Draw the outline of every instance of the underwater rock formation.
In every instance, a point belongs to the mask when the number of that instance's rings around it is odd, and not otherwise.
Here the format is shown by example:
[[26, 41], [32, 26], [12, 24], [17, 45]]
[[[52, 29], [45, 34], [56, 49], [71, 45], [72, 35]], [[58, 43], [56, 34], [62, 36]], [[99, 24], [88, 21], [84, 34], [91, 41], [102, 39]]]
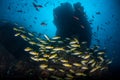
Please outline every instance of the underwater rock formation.
[[88, 44], [87, 44], [89, 48], [91, 41], [91, 34], [92, 34], [90, 25], [88, 21], [87, 20], [86, 14], [84, 13], [84, 9], [79, 2], [77, 4], [76, 2], [72, 8], [72, 5], [69, 3], [61, 3], [61, 6], [58, 6], [58, 7], [54, 9], [54, 23], [56, 26], [57, 30], [56, 35], [63, 37], [61, 38], [70, 37], [77, 37], [79, 41], [80, 42], [87, 41]]
[[[28, 54], [24, 51], [24, 47], [27, 47], [25, 46], [30, 45], [24, 41], [24, 40], [19, 37], [18, 38], [14, 37], [15, 31], [13, 29], [14, 26], [17, 26], [11, 23], [7, 23], [9, 22], [4, 23], [0, 22], [0, 80], [5, 79], [3, 80], [7, 80], [7, 76], [8, 77], [15, 76], [15, 77], [20, 76], [20, 71], [21, 71], [21, 75], [24, 75], [26, 70], [27, 71], [28, 71], [31, 65], [30, 64]], [[19, 66], [19, 62], [21, 61], [23, 63], [25, 63], [21, 65], [20, 63], [21, 66]], [[23, 71], [20, 69], [24, 69], [24, 71]], [[28, 66], [29, 66], [29, 68], [25, 67]], [[19, 68], [19, 69], [16, 68], [20, 67]], [[10, 80], [10, 78], [8, 79], [9, 80]]]

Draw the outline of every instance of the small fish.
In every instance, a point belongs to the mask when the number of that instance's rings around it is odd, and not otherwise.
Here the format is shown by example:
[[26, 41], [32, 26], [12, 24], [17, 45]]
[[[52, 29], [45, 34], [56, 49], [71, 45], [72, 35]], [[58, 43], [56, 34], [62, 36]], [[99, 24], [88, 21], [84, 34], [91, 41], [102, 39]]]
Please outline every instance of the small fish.
[[57, 69], [61, 72], [63, 73], [66, 72], [62, 69]]
[[98, 10], [98, 12], [95, 13], [99, 15], [101, 14]]
[[39, 60], [39, 59], [34, 57], [30, 57], [31, 59], [38, 62]]
[[65, 42], [61, 41], [58, 41], [58, 43], [63, 44]]
[[87, 67], [83, 67], [80, 69], [86, 70], [89, 68]]
[[84, 60], [80, 62], [84, 65], [87, 65], [85, 64], [89, 61], [86, 60]]
[[43, 8], [43, 6], [42, 5], [38, 5], [33, 2], [34, 3], [32, 3], [34, 7], [38, 12], [39, 10], [39, 8]]
[[55, 71], [55, 69], [53, 68], [47, 68], [48, 71]]
[[86, 74], [82, 73], [78, 72], [80, 73], [75, 73], [76, 76], [88, 76]]
[[49, 41], [50, 41], [49, 37], [45, 34], [44, 33], [44, 37]]
[[93, 59], [88, 62], [90, 64], [94, 62], [96, 60]]
[[74, 38], [75, 42], [78, 44], [79, 44], [79, 40], [76, 38]]
[[66, 63], [69, 61], [67, 60], [64, 59], [60, 60], [61, 62]]
[[92, 18], [95, 18], [93, 15]]
[[33, 45], [37, 44], [37, 43], [33, 41], [29, 41], [29, 44]]
[[96, 63], [97, 62], [95, 62], [91, 64], [91, 67], [94, 67]]
[[78, 67], [83, 66], [79, 63], [73, 63], [73, 65]]
[[39, 58], [39, 61], [49, 61], [45, 58]]
[[67, 63], [65, 63], [61, 65], [64, 65], [62, 66], [69, 67], [69, 68], [73, 66]]
[[45, 54], [43, 54], [43, 57], [49, 57], [51, 55]]
[[87, 44], [87, 42], [83, 41], [85, 42], [81, 42], [81, 44]]
[[98, 58], [103, 62], [104, 61], [103, 57], [99, 56]]
[[79, 20], [79, 18], [75, 16], [73, 16], [74, 19]]
[[24, 11], [20, 10], [18, 10], [16, 11], [22, 13]]
[[56, 51], [52, 51], [50, 52], [51, 54], [56, 53]]
[[64, 51], [64, 48], [57, 47], [52, 50], [57, 51], [61, 51], [59, 50]]
[[75, 73], [75, 71], [71, 69], [69, 70], [71, 73]]
[[45, 46], [46, 49], [53, 49], [55, 47], [51, 46]]
[[106, 60], [107, 64], [111, 64], [112, 62], [112, 60], [107, 60], [107, 62]]
[[39, 41], [43, 44], [49, 44], [45, 41], [43, 40]]
[[57, 41], [52, 40], [49, 42], [55, 43]]
[[57, 40], [55, 39], [60, 39], [62, 37], [58, 36], [56, 36], [51, 39]]
[[19, 36], [20, 34], [21, 33], [17, 33], [13, 36]]
[[28, 35], [33, 36], [35, 35], [33, 34], [29, 32], [28, 31]]
[[14, 31], [18, 31], [18, 29], [14, 27], [13, 29]]
[[37, 43], [39, 44], [35, 44], [41, 48], [45, 48], [45, 45], [41, 44]]
[[43, 22], [42, 21], [40, 25], [43, 26], [47, 26], [47, 23]]
[[97, 68], [92, 68], [94, 69], [90, 70], [90, 73], [94, 72], [101, 67], [95, 67]]
[[34, 50], [32, 48], [28, 47], [27, 47], [23, 50], [25, 51], [29, 51]]
[[69, 51], [75, 51], [77, 49], [75, 48], [68, 47], [72, 49]]
[[68, 44], [73, 45], [71, 44], [76, 44], [78, 42], [74, 41], [72, 41]]
[[82, 25], [80, 25], [82, 29], [84, 29], [86, 28]]
[[57, 57], [57, 54], [54, 54], [50, 55], [49, 59], [52, 59]]
[[44, 69], [48, 67], [48, 65], [46, 64], [41, 64], [40, 67], [42, 69]]
[[75, 52], [70, 55], [79, 55], [83, 53], [81, 52]]
[[65, 38], [66, 40], [70, 40], [70, 38]]
[[30, 51], [29, 54], [34, 55], [38, 55], [39, 53], [34, 51]]
[[107, 67], [103, 67], [99, 70], [103, 71], [101, 70], [108, 69]]
[[80, 47], [80, 45], [78, 44], [71, 44], [71, 47]]
[[98, 52], [97, 54], [101, 55], [106, 53], [104, 52]]
[[24, 35], [20, 35], [22, 39], [23, 38], [24, 39], [28, 37]]
[[88, 55], [84, 56], [84, 59], [88, 59], [90, 56], [91, 55]]
[[66, 74], [66, 76], [70, 78], [75, 78], [70, 74]]

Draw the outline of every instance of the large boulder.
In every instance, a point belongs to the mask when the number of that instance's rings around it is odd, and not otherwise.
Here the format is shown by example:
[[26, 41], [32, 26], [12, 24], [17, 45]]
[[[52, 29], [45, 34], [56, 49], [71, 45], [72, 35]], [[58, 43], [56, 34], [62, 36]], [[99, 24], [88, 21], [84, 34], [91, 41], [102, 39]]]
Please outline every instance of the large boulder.
[[87, 41], [88, 43], [87, 47], [88, 46], [89, 48], [91, 41], [91, 37], [92, 33], [90, 25], [88, 21], [87, 20], [86, 14], [84, 13], [84, 9], [79, 2], [77, 3], [75, 3], [73, 8], [72, 5], [69, 3], [63, 3], [59, 6], [56, 8], [55, 8], [53, 12], [54, 12], [54, 23], [56, 26], [57, 30], [56, 35], [63, 37], [61, 38], [70, 37], [77, 37], [79, 41], [80, 42]]

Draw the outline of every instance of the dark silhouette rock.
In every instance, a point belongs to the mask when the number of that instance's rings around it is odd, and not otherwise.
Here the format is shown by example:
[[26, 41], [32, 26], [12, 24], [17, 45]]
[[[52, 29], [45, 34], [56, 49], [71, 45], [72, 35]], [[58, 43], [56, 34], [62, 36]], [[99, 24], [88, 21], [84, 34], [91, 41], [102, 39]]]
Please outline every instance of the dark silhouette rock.
[[1, 27], [0, 25], [0, 43], [4, 46], [6, 50], [10, 53], [17, 59], [23, 58], [24, 60], [24, 57], [28, 56], [28, 53], [24, 51], [24, 48], [30, 45], [20, 37], [16, 37], [14, 36], [16, 32], [13, 30], [13, 27], [17, 26], [10, 23], [0, 23]]
[[[15, 34], [15, 31], [13, 30], [13, 27], [15, 27], [16, 25], [14, 25], [10, 23], [0, 23], [0, 79], [4, 78], [3, 79], [6, 78], [5, 80], [7, 80], [7, 79], [9, 76], [12, 77], [12, 76], [15, 76], [16, 77], [16, 75], [20, 75], [18, 73], [20, 73], [20, 70], [23, 72], [21, 73], [22, 76], [25, 73], [25, 71], [23, 71], [21, 69], [23, 69], [23, 68], [26, 69], [26, 71], [29, 70], [26, 66], [29, 66], [30, 69], [30, 66], [33, 64], [30, 64], [30, 61], [29, 61], [30, 60], [28, 56], [30, 55], [27, 52], [24, 51], [24, 49], [26, 46], [29, 46], [29, 44], [21, 38], [19, 37], [16, 38], [14, 35]], [[25, 67], [22, 66], [22, 67], [19, 66], [21, 68], [20, 70], [13, 66], [16, 66], [21, 61], [21, 62], [26, 62], [29, 63], [29, 64], [27, 64], [25, 63], [25, 65], [26, 65]], [[14, 69], [17, 69], [16, 71]], [[15, 74], [13, 75], [13, 74]], [[9, 80], [9, 79], [8, 80]]]
[[87, 41], [88, 44], [87, 45], [89, 48], [91, 41], [91, 34], [92, 34], [90, 25], [88, 21], [87, 20], [86, 14], [84, 13], [84, 9], [79, 2], [74, 4], [74, 10], [71, 4], [69, 3], [62, 3], [60, 7], [59, 5], [58, 7], [54, 9], [54, 24], [55, 24], [57, 29], [56, 34], [57, 35], [63, 37], [61, 38], [70, 37], [74, 37], [78, 38], [79, 42]]

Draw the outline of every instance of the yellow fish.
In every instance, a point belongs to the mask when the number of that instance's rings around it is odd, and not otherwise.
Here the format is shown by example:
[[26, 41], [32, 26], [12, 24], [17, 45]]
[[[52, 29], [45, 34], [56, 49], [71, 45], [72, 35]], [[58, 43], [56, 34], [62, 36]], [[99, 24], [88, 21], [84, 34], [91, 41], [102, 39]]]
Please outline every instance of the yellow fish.
[[63, 66], [67, 67], [71, 67], [73, 66], [67, 63], [64, 63]]
[[73, 65], [78, 67], [83, 66], [81, 64], [77, 63], [73, 63]]
[[88, 55], [86, 55], [85, 54], [84, 59], [88, 59], [90, 57], [89, 53]]
[[94, 68], [91, 70], [90, 71], [91, 73], [96, 71], [96, 70], [100, 68], [100, 66], [99, 66], [95, 68]]
[[84, 65], [87, 65], [85, 64], [89, 61], [86, 60], [84, 60], [80, 62]]
[[80, 47], [80, 45], [78, 44], [71, 44], [71, 47]]
[[34, 51], [30, 51], [29, 54], [33, 55], [37, 55], [36, 56], [40, 53]]
[[62, 69], [59, 69], [60, 72], [66, 72]]
[[49, 37], [45, 34], [44, 33], [44, 37], [49, 41], [50, 41]]
[[74, 52], [70, 55], [78, 55], [82, 54], [82, 52]]
[[47, 46], [44, 48], [49, 49], [53, 49], [55, 47], [51, 46]]
[[88, 62], [90, 64], [94, 62], [96, 60], [93, 59]]
[[30, 57], [31, 59], [35, 61], [39, 61], [39, 59], [34, 57]]
[[80, 69], [86, 70], [89, 68], [87, 67], [83, 67]]
[[70, 74], [66, 74], [66, 76], [70, 78], [75, 78]]
[[28, 35], [33, 36], [35, 36], [33, 34], [29, 32]]
[[39, 58], [39, 61], [49, 61], [45, 58]]
[[54, 54], [50, 55], [49, 59], [52, 59], [57, 57], [57, 54]]
[[55, 71], [55, 69], [53, 68], [47, 68], [48, 71]]
[[58, 50], [64, 51], [64, 48], [61, 48], [57, 47], [52, 50], [56, 51], [60, 51]]
[[71, 73], [75, 73], [75, 71], [71, 69], [69, 70]]
[[45, 54], [43, 54], [43, 57], [49, 57], [51, 55]]
[[60, 61], [65, 63], [69, 61], [67, 60], [62, 59], [61, 61], [60, 59]]
[[98, 52], [97, 54], [101, 55], [106, 53], [104, 52]]
[[13, 36], [19, 36], [20, 34], [21, 33], [17, 33]]
[[60, 39], [62, 37], [58, 36], [56, 36], [51, 39]]
[[28, 37], [24, 35], [20, 35], [22, 39], [23, 38], [24, 39]]
[[34, 50], [32, 48], [28, 47], [27, 47], [23, 50], [25, 51], [29, 51]]
[[37, 44], [37, 43], [33, 41], [29, 41], [29, 44], [33, 45]]
[[76, 76], [88, 76], [86, 74], [82, 73], [75, 73]]
[[40, 67], [42, 69], [44, 69], [48, 67], [49, 66], [45, 64], [41, 64]]

